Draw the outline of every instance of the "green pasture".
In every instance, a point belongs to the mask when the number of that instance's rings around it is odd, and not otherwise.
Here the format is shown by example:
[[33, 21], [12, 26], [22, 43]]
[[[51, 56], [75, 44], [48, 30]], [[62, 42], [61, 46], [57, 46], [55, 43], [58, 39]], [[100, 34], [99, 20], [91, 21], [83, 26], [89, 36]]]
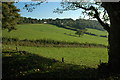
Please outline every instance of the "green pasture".
[[[32, 47], [18, 46], [18, 50], [21, 50], [36, 54], [37, 54], [44, 57], [54, 59], [61, 61], [62, 58], [64, 58], [65, 63], [75, 64], [80, 65], [85, 65], [87, 66], [96, 68], [97, 66], [100, 62], [100, 60], [103, 62], [107, 62], [108, 59], [107, 50], [106, 48], [64, 48], [48, 47]], [[3, 49], [11, 49], [15, 50], [17, 48], [14, 46], [9, 46], [11, 45], [7, 46], [9, 45], [5, 45], [4, 44]]]
[[[11, 31], [12, 32], [7, 32], [7, 30], [3, 30], [2, 32], [2, 36], [4, 37], [11, 38], [17, 38], [21, 40], [26, 39], [30, 40], [43, 39], [52, 40], [63, 41], [72, 42], [87, 43], [91, 43], [100, 44], [107, 45], [107, 38], [100, 37], [96, 36], [93, 36], [85, 34], [83, 36], [79, 37], [79, 36], [75, 34], [75, 31], [69, 30], [62, 28], [60, 28], [56, 26], [48, 24], [20, 24], [22, 25], [17, 25], [17, 30]], [[97, 32], [96, 30], [92, 29], [88, 29], [88, 31], [90, 31], [92, 33], [96, 32], [94, 33], [99, 35], [103, 34], [101, 35], [106, 35], [106, 32], [104, 31], [99, 31]]]
[[87, 32], [94, 33], [92, 34], [97, 34], [99, 37], [100, 35], [107, 36], [108, 35], [107, 31], [99, 31], [101, 30], [87, 28]]

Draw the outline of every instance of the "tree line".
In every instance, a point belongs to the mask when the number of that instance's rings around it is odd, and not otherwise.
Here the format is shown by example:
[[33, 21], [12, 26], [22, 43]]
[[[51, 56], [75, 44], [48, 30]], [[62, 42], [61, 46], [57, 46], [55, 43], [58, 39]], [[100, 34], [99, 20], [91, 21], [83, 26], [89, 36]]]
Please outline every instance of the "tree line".
[[42, 23], [47, 24], [45, 23], [49, 24], [56, 25], [56, 26], [64, 28], [69, 29], [76, 31], [78, 29], [82, 29], [89, 28], [101, 30], [103, 31], [104, 30], [101, 25], [100, 25], [98, 21], [94, 20], [79, 19], [74, 20], [70, 18], [64, 19], [58, 19], [60, 18], [52, 19], [35, 19], [28, 17], [30, 18], [24, 17], [20, 17], [19, 22], [18, 20], [17, 24], [44, 24]]

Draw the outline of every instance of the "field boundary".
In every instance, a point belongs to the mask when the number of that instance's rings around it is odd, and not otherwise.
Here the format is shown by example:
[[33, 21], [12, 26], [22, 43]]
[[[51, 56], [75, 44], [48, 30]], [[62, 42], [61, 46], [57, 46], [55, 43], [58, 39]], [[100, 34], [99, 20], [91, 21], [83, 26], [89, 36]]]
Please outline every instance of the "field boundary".
[[7, 38], [3, 37], [2, 40], [3, 42], [1, 43], [8, 45], [9, 44], [14, 45], [18, 46], [16, 45], [23, 46], [28, 46], [43, 47], [82, 47], [87, 48], [96, 47], [100, 48], [98, 47], [103, 48], [107, 48], [107, 46], [100, 44], [88, 43], [84, 43], [72, 42], [58, 41], [46, 39], [36, 40], [26, 40], [28, 39], [21, 40], [13, 38]]

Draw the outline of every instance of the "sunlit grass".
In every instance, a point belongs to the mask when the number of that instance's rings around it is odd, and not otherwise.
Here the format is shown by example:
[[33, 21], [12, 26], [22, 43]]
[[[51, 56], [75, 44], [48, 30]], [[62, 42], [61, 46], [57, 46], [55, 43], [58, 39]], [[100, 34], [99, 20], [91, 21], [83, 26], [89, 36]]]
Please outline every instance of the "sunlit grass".
[[102, 31], [94, 29], [87, 28], [87, 32], [94, 33], [92, 34], [97, 34], [98, 36], [102, 35], [107, 36], [108, 35], [107, 31]]
[[[85, 43], [91, 43], [100, 44], [107, 45], [107, 38], [100, 37], [96, 36], [93, 36], [85, 34], [83, 36], [79, 37], [77, 37], [79, 36], [75, 34], [75, 31], [69, 30], [62, 28], [57, 27], [53, 25], [47, 24], [21, 24], [23, 25], [18, 25], [17, 28], [19, 28], [15, 31], [7, 32], [7, 30], [3, 30], [3, 37], [13, 38], [17, 38], [21, 40], [26, 39], [30, 40], [43, 39], [48, 39], [60, 41], [74, 42]], [[88, 30], [90, 33], [90, 30], [93, 34], [95, 30], [95, 32], [95, 33], [99, 35], [102, 34], [106, 35], [106, 32], [102, 31], [98, 31], [98, 33], [96, 30], [93, 29], [91, 30], [92, 29]], [[69, 34], [69, 35], [64, 34], [66, 33]], [[69, 36], [71, 35], [75, 35], [73, 36]]]
[[[102, 62], [107, 62], [108, 57], [107, 53], [107, 49], [105, 48], [63, 48], [47, 47], [28, 47], [20, 46], [19, 45], [18, 50], [22, 50], [27, 51], [31, 53], [37, 54], [41, 56], [49, 58], [53, 58], [57, 60], [61, 61], [62, 58], [64, 58], [65, 63], [75, 64], [80, 65], [85, 65], [90, 67], [94, 67], [96, 68], [99, 63], [100, 59]], [[12, 46], [8, 45], [10, 46], [5, 46], [2, 48], [6, 49], [10, 48], [11, 49], [16, 49], [16, 47], [14, 46]]]

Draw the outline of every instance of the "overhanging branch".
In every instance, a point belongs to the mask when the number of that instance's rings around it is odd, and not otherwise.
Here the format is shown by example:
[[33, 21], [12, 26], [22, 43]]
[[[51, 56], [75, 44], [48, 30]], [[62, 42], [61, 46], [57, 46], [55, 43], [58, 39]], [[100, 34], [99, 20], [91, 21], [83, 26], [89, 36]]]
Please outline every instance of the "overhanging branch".
[[100, 19], [99, 14], [97, 10], [98, 9], [94, 9], [96, 8], [92, 6], [88, 8], [83, 7], [79, 5], [76, 5], [76, 7], [81, 8], [85, 10], [93, 10], [95, 12], [94, 17], [94, 19], [95, 17], [98, 21], [108, 33], [110, 32], [110, 28], [108, 23], [105, 23]]

